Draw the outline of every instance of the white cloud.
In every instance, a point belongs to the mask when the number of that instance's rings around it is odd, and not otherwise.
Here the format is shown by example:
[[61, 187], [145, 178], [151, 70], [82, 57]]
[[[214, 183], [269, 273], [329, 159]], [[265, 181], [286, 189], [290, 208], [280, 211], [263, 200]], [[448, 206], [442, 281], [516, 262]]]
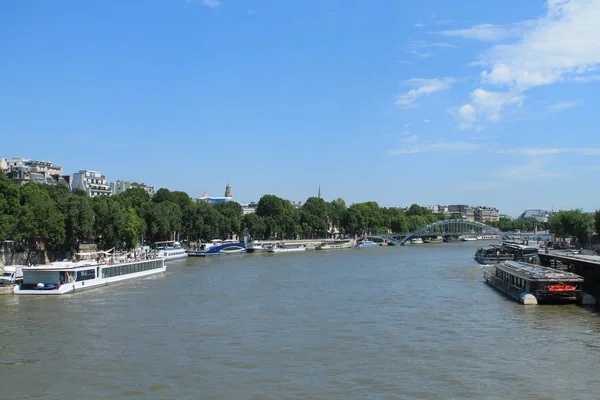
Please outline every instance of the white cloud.
[[427, 25], [420, 23], [416, 23], [412, 26], [415, 27], [424, 27]]
[[423, 122], [425, 123], [429, 123], [432, 121], [429, 119], [424, 119]]
[[492, 83], [516, 87], [524, 90], [532, 87], [554, 83], [569, 77], [584, 76], [600, 67], [600, 41], [596, 39], [600, 36], [600, 0], [547, 0], [547, 14], [535, 22], [531, 28], [525, 32], [517, 43], [495, 46], [481, 56], [480, 62], [488, 67], [483, 76]]
[[527, 26], [531, 25], [532, 21], [525, 21], [520, 23], [508, 25], [479, 24], [466, 29], [446, 30], [435, 32], [446, 36], [457, 37], [467, 39], [474, 39], [484, 41], [495, 42], [510, 38], [519, 37], [523, 32]]
[[548, 111], [553, 112], [557, 112], [576, 107], [577, 106], [581, 104], [581, 102], [579, 101], [566, 101], [564, 102], [559, 102], [548, 106]]
[[418, 138], [417, 135], [412, 135], [407, 137], [403, 139], [401, 139], [405, 142], [416, 142]]
[[[470, 105], [474, 108], [477, 118], [485, 118], [492, 121], [500, 120], [502, 110], [508, 106], [521, 106], [525, 98], [524, 92], [534, 87], [553, 84], [567, 80], [583, 83], [599, 80], [600, 76], [593, 74], [600, 66], [600, 22], [600, 0], [546, 0], [546, 14], [536, 20], [530, 20], [507, 26], [481, 25], [465, 30], [446, 31], [438, 32], [448, 36], [454, 36], [492, 41], [503, 40], [518, 36], [518, 40], [511, 43], [494, 45], [480, 56], [476, 64], [485, 68], [480, 75], [482, 84], [505, 88], [505, 91], [491, 91], [479, 88], [472, 92]], [[571, 107], [569, 104], [555, 105], [554, 111]], [[463, 127], [466, 121], [460, 120]]]
[[421, 96], [431, 94], [438, 91], [449, 89], [455, 80], [452, 78], [435, 78], [431, 79], [416, 78], [405, 81], [406, 86], [407, 85], [415, 87], [409, 91], [397, 97], [396, 104], [406, 107], [413, 105], [416, 100]]
[[535, 157], [536, 156], [552, 155], [567, 154], [567, 153], [583, 155], [600, 155], [600, 148], [518, 148], [514, 149], [497, 149], [490, 152], [498, 154], [519, 154], [531, 156]]
[[215, 8], [219, 6], [220, 4], [220, 0], [202, 0], [203, 4], [208, 7], [213, 8]]
[[435, 152], [466, 152], [475, 150], [480, 148], [480, 144], [465, 142], [447, 142], [441, 141], [439, 142], [431, 143], [396, 149], [389, 150], [387, 154], [394, 155], [413, 154]]

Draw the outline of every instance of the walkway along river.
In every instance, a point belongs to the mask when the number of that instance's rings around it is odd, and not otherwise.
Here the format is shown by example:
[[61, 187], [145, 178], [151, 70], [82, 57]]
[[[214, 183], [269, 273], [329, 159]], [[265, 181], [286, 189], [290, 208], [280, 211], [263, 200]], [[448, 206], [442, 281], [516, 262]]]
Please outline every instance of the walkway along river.
[[500, 295], [482, 281], [482, 268], [472, 259], [477, 242], [290, 254], [242, 255], [171, 263], [167, 274], [91, 291], [50, 298], [39, 296], [0, 296], [2, 323], [0, 327], [0, 373], [3, 399], [280, 399], [597, 399], [600, 392], [600, 317], [594, 311], [574, 305], [525, 307]]

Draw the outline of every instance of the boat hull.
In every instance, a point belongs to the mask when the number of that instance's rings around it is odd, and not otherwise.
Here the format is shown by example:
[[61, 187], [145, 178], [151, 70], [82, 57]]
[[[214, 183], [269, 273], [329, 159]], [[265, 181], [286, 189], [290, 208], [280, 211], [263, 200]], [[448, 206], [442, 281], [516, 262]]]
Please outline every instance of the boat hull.
[[241, 254], [246, 253], [246, 248], [245, 243], [241, 242], [239, 243], [229, 243], [213, 246], [205, 250], [192, 250], [188, 251], [188, 256], [193, 257], [198, 257], [217, 256], [222, 255]]
[[62, 284], [57, 288], [54, 284], [55, 289], [50, 289], [50, 286], [45, 286], [45, 288], [35, 289], [22, 289], [22, 285], [15, 286], [13, 293], [19, 295], [61, 295], [81, 291], [88, 290], [117, 283], [150, 276], [166, 272], [166, 267], [163, 262], [162, 267], [154, 269], [123, 275], [113, 277], [92, 279]]

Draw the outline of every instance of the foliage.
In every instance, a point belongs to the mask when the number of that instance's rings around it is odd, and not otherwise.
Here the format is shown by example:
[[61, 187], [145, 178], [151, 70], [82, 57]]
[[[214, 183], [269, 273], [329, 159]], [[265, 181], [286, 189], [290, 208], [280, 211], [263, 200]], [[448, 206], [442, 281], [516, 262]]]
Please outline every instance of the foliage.
[[573, 210], [567, 210], [559, 211], [553, 214], [549, 222], [551, 232], [558, 237], [564, 237], [571, 236], [575, 237], [580, 245], [584, 245], [587, 244], [593, 232], [594, 226], [594, 216], [590, 213], [586, 213], [579, 209], [575, 209]]
[[[31, 183], [18, 187], [0, 172], [0, 239], [13, 239], [31, 249], [42, 243], [48, 248], [71, 250], [76, 249], [79, 243], [95, 241], [101, 248], [130, 248], [144, 243], [170, 239], [176, 232], [178, 240], [207, 241], [217, 238], [225, 239], [245, 235], [252, 239], [323, 238], [338, 235], [360, 235], [392, 232], [405, 233], [416, 230], [426, 225], [447, 218], [442, 214], [436, 214], [414, 203], [406, 209], [380, 207], [376, 202], [365, 202], [353, 204], [348, 207], [342, 198], [328, 203], [321, 198], [309, 197], [299, 210], [289, 201], [271, 194], [263, 195], [254, 214], [243, 215], [241, 206], [233, 201], [212, 205], [201, 201], [195, 202], [186, 193], [162, 188], [151, 198], [143, 188], [133, 188], [116, 196], [90, 198], [81, 190], [70, 191], [66, 186]], [[555, 236], [575, 236], [580, 244], [586, 244], [593, 230], [600, 231], [600, 209], [594, 215], [578, 210], [556, 212], [548, 224], [522, 219], [512, 220], [504, 219], [488, 224], [504, 231], [545, 229], [549, 226]]]

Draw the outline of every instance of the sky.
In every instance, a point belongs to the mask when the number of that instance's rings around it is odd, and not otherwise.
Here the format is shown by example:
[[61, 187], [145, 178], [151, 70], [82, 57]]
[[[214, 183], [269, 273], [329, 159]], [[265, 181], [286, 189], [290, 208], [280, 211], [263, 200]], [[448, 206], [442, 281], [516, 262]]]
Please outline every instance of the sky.
[[273, 194], [296, 202], [321, 193], [327, 202], [340, 197], [351, 203], [376, 200], [381, 206], [452, 204], [488, 205], [516, 217], [526, 208], [595, 210], [600, 208], [600, 148], [598, 103], [600, 99], [600, 0], [460, 0], [321, 0], [317, 1], [233, 0], [5, 0], [0, 3], [0, 158], [23, 157], [54, 162], [70, 174], [85, 169], [101, 171], [109, 181], [129, 180], [186, 192], [192, 196], [222, 196], [229, 181], [236, 201], [258, 201], [263, 194]]

